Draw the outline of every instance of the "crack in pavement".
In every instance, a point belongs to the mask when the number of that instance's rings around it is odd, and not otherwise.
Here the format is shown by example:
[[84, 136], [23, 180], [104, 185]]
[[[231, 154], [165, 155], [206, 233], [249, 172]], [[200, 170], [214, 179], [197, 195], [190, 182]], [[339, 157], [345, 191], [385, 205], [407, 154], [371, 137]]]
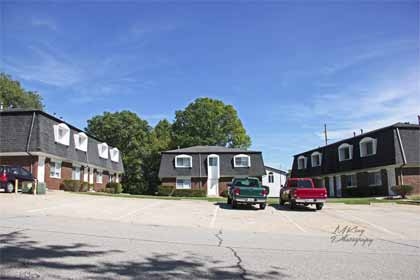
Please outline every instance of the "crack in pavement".
[[236, 264], [237, 268], [241, 271], [240, 278], [242, 279], [246, 279], [246, 275], [247, 273], [246, 269], [242, 266], [242, 260], [241, 258], [236, 251], [236, 250], [231, 247], [224, 247], [230, 250], [233, 254], [233, 256], [237, 259], [237, 263]]
[[247, 272], [245, 268], [242, 265], [242, 260], [235, 249], [231, 247], [222, 246], [223, 240], [222, 236], [223, 234], [222, 230], [220, 228], [219, 232], [214, 236], [218, 239], [218, 247], [222, 247], [230, 250], [237, 261], [236, 263], [236, 267], [241, 271], [240, 278], [241, 279], [246, 279]]
[[215, 233], [215, 237], [218, 239], [218, 245], [216, 246], [221, 247], [223, 240], [221, 236], [223, 233], [221, 229], [220, 229], [218, 233], [216, 235]]

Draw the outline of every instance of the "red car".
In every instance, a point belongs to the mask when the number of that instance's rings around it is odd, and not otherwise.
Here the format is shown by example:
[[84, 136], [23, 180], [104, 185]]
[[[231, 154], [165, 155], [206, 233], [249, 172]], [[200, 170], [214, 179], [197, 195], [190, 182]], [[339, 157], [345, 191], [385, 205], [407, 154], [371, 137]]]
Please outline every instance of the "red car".
[[297, 204], [306, 205], [304, 206], [315, 204], [317, 210], [321, 210], [326, 200], [327, 196], [327, 191], [324, 187], [320, 188], [316, 188], [314, 183], [311, 178], [289, 178], [283, 188], [281, 189], [279, 201], [280, 205], [284, 205], [287, 201], [291, 209], [294, 209]]

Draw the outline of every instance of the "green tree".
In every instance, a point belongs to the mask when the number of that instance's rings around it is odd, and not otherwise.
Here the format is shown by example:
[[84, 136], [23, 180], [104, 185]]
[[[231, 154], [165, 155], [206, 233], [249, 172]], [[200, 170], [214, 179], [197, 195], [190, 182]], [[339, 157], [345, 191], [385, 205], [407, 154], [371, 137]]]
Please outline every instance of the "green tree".
[[175, 121], [172, 126], [174, 144], [178, 146], [185, 147], [197, 145], [215, 145], [233, 147], [248, 148], [251, 144], [251, 140], [241, 122], [233, 106], [225, 104], [221, 101], [208, 98], [198, 98], [181, 111], [176, 111]]
[[43, 110], [42, 97], [38, 93], [31, 91], [27, 91], [23, 89], [18, 81], [14, 80], [8, 75], [4, 73], [0, 73], [0, 103], [3, 103], [3, 106], [6, 108], [11, 106], [15, 108], [36, 109]]
[[122, 152], [122, 158], [125, 170], [122, 182], [125, 192], [134, 193], [144, 193], [148, 187], [148, 183], [143, 169], [145, 161], [148, 155], [150, 147], [150, 136], [151, 128], [146, 121], [139, 118], [135, 113], [128, 111], [122, 111], [113, 113], [106, 112], [102, 115], [96, 116], [87, 121], [88, 125], [86, 129], [88, 133], [112, 146], [116, 147]]
[[172, 138], [171, 139], [172, 129], [171, 124], [165, 119], [160, 121], [153, 129], [150, 134], [150, 139], [148, 152], [143, 163], [143, 173], [145, 177], [145, 181], [147, 182], [147, 188], [146, 192], [149, 194], [153, 194], [157, 192], [157, 188], [160, 182], [158, 177], [158, 173], [160, 165], [160, 161], [161, 157], [160, 152], [167, 150], [171, 148]]

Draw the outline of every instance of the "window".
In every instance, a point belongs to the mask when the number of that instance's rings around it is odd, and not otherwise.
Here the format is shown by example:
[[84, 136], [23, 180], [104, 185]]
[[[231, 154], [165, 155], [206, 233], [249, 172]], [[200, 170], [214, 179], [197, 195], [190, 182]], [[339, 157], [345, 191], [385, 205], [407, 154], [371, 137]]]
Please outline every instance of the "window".
[[274, 176], [273, 172], [269, 172], [268, 177], [268, 182], [270, 183], [274, 183]]
[[118, 162], [119, 162], [119, 150], [116, 148], [112, 148], [110, 151], [111, 161]]
[[72, 169], [72, 180], [80, 180], [80, 167], [78, 166], [73, 166]]
[[176, 189], [191, 189], [191, 178], [177, 178], [176, 181]]
[[79, 150], [87, 152], [88, 140], [88, 138], [86, 134], [82, 132], [79, 133], [75, 134], [74, 133], [75, 148]]
[[175, 167], [178, 168], [191, 168], [192, 166], [192, 157], [188, 155], [179, 155], [175, 157]]
[[291, 188], [312, 188], [312, 181], [310, 180], [292, 180], [288, 182], [288, 187]]
[[345, 186], [348, 188], [353, 188], [357, 187], [357, 179], [356, 174], [352, 174], [350, 175], [346, 175], [345, 178]]
[[312, 167], [314, 167], [321, 166], [322, 160], [322, 154], [318, 152], [314, 152], [313, 154], [312, 152], [311, 159], [311, 163]]
[[20, 171], [22, 176], [30, 177], [33, 175], [31, 173], [24, 168], [21, 168]]
[[372, 172], [368, 173], [368, 182], [369, 186], [378, 186], [382, 185], [381, 172], [379, 171], [375, 171], [377, 172]]
[[242, 154], [234, 156], [234, 167], [250, 167], [251, 163], [250, 160], [250, 156]]
[[299, 156], [297, 162], [298, 160], [298, 169], [305, 169], [306, 167], [307, 162], [307, 158], [304, 156]]
[[62, 123], [53, 126], [54, 130], [54, 139], [56, 143], [59, 143], [64, 145], [69, 146], [70, 142], [70, 129], [66, 124]]
[[98, 149], [99, 157], [103, 158], [104, 159], [108, 159], [108, 145], [105, 143], [100, 143], [102, 144], [98, 144]]
[[209, 164], [209, 166], [213, 166], [213, 167], [218, 165], [218, 158], [213, 156], [214, 157], [210, 157], [208, 158]]
[[96, 183], [102, 184], [103, 182], [103, 175], [102, 170], [97, 170], [96, 175]]
[[360, 148], [360, 156], [363, 157], [371, 156], [376, 154], [377, 143], [376, 139], [370, 138], [371, 137], [366, 137], [362, 139], [359, 144]]
[[61, 178], [61, 162], [57, 161], [51, 161], [50, 164], [50, 177], [53, 178]]
[[341, 144], [338, 149], [339, 161], [351, 160], [352, 158], [353, 146], [346, 143], [342, 144]]

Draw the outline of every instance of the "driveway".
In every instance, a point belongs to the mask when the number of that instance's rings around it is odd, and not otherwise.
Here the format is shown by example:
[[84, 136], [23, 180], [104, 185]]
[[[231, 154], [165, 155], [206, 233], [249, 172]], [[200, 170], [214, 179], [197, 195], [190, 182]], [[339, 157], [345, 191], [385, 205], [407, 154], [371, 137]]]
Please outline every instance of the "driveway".
[[285, 207], [271, 206], [262, 211], [249, 206], [234, 211], [226, 204], [203, 201], [120, 198], [53, 192], [43, 196], [0, 194], [0, 279], [37, 279], [80, 279], [84, 278], [113, 279], [173, 278], [252, 279], [305, 279], [314, 278], [335, 279], [339, 278], [348, 279], [364, 278], [371, 279], [420, 279], [418, 262], [420, 255], [420, 208], [416, 206], [387, 204], [361, 205], [327, 204], [323, 210], [319, 211], [304, 207], [291, 211]]

